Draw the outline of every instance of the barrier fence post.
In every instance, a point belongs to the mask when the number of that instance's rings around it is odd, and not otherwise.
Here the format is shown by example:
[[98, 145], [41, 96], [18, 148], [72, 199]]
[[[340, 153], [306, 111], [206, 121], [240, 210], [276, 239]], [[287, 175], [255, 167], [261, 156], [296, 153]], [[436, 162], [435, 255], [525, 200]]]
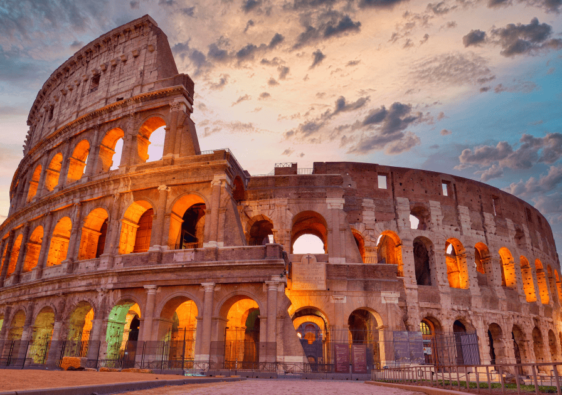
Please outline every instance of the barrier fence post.
[[492, 389], [490, 380], [489, 367], [490, 366], [486, 366], [486, 372], [487, 378], [488, 390], [491, 391]]
[[506, 392], [504, 379], [502, 367], [500, 365], [499, 370], [500, 381], [502, 392], [502, 393], [506, 394], [504, 393]]
[[520, 395], [521, 392], [520, 387], [520, 383], [519, 378], [518, 369], [517, 366], [515, 372], [517, 373], [515, 374], [516, 380], [517, 389], [518, 395]]
[[464, 369], [465, 373], [465, 377], [466, 385], [467, 390], [470, 390], [468, 375], [468, 369], [466, 365], [465, 365]]
[[460, 383], [459, 368], [457, 365], [455, 368], [456, 372], [457, 382], [457, 387], [460, 392]]
[[555, 364], [553, 364], [553, 367], [556, 384], [557, 394], [560, 395], [561, 395], [560, 387], [560, 383], [559, 376], [557, 369], [557, 365]]
[[534, 382], [535, 386], [535, 394], [539, 395], [539, 388], [537, 378], [536, 370], [537, 366], [536, 365], [532, 365], [533, 375]]
[[479, 372], [478, 367], [476, 367], [475, 372], [476, 379], [477, 393], [480, 393], [480, 389], [479, 376]]

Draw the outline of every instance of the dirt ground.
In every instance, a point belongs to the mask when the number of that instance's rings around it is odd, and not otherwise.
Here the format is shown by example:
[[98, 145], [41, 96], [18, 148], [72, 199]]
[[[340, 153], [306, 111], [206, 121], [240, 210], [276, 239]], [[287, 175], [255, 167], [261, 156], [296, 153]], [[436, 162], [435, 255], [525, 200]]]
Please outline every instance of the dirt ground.
[[124, 395], [182, 395], [186, 394], [193, 395], [273, 395], [309, 395], [313, 394], [332, 395], [404, 395], [422, 394], [418, 392], [405, 391], [405, 390], [365, 384], [361, 382], [357, 382], [310, 380], [279, 380], [256, 379], [230, 383], [224, 383], [193, 385], [173, 386], [141, 391], [128, 392]]
[[0, 369], [0, 389], [3, 391], [66, 387], [127, 382], [146, 381], [161, 379], [167, 380], [180, 379], [185, 378], [177, 375], [146, 374], [142, 373], [104, 372], [70, 371], [55, 371], [33, 370], [8, 370]]

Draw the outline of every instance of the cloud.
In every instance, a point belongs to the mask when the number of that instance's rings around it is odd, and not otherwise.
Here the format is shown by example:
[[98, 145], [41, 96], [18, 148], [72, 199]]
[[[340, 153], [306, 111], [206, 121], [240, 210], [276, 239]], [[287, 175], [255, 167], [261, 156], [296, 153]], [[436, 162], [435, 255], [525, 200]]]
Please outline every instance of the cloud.
[[130, 1], [130, 8], [133, 9], [139, 9], [139, 2], [138, 0], [136, 1]]
[[540, 24], [537, 18], [533, 18], [528, 25], [520, 24], [509, 24], [502, 28], [492, 29], [491, 35], [495, 42], [501, 46], [502, 50], [500, 54], [506, 57], [512, 57], [518, 55], [532, 55], [542, 51], [562, 49], [562, 39], [550, 39], [552, 32], [552, 27], [545, 23]]
[[482, 45], [486, 40], [486, 32], [479, 30], [471, 30], [468, 34], [463, 37], [463, 43], [465, 47]]
[[255, 23], [252, 19], [248, 20], [244, 30], [244, 33], [246, 33], [251, 26], [252, 28], [255, 24]]
[[70, 45], [71, 50], [76, 51], [77, 51], [83, 47], [84, 47], [84, 43], [81, 41], [74, 40]]
[[398, 4], [407, 2], [409, 0], [360, 0], [359, 3], [359, 7], [362, 8], [386, 9], [390, 9], [394, 8]]
[[193, 7], [182, 8], [180, 11], [183, 15], [191, 17], [194, 17], [195, 10], [195, 6], [191, 6]]
[[328, 38], [342, 35], [346, 34], [350, 32], [359, 32], [361, 24], [359, 21], [355, 22], [351, 20], [351, 19], [347, 14], [335, 25], [328, 25], [324, 31], [324, 38]]
[[279, 71], [279, 78], [280, 80], [284, 80], [289, 73], [290, 72], [290, 68], [285, 66], [280, 66], [276, 69]]
[[455, 168], [462, 169], [472, 165], [489, 166], [493, 163], [507, 158], [513, 151], [511, 145], [504, 141], [499, 143], [495, 146], [482, 146], [472, 149], [464, 149], [459, 157], [460, 165]]
[[362, 61], [360, 60], [353, 60], [355, 61], [351, 61], [347, 62], [346, 67], [352, 67], [357, 65]]
[[362, 24], [358, 21], [353, 21], [350, 16], [346, 14], [342, 14], [334, 10], [332, 10], [321, 14], [317, 17], [316, 26], [315, 26], [310, 22], [306, 22], [304, 31], [298, 35], [296, 42], [293, 46], [293, 49], [298, 49], [304, 46], [315, 44], [319, 42], [359, 32]]
[[539, 88], [535, 83], [528, 81], [521, 81], [513, 85], [509, 86], [505, 86], [501, 83], [497, 85], [494, 89], [494, 93], [509, 92], [516, 92], [529, 93]]
[[313, 54], [313, 62], [309, 69], [311, 69], [319, 65], [326, 57], [321, 51], [321, 50], [317, 49]]
[[244, 0], [242, 6], [242, 10], [246, 13], [248, 13], [256, 9], [261, 5], [261, 1], [259, 0]]
[[455, 85], [472, 84], [476, 83], [479, 79], [491, 76], [491, 72], [487, 65], [486, 59], [473, 53], [458, 53], [448, 53], [427, 57], [413, 63], [410, 68], [410, 77], [416, 86], [423, 84]]
[[421, 41], [420, 39], [420, 45], [421, 45], [427, 42], [430, 36], [428, 35], [430, 34], [425, 34], [422, 39]]
[[203, 137], [208, 137], [211, 135], [219, 132], [224, 133], [253, 133], [258, 131], [255, 126], [251, 122], [245, 123], [238, 121], [226, 122], [218, 120], [204, 126], [203, 132], [204, 130]]
[[503, 169], [494, 163], [493, 165], [481, 173], [481, 175], [480, 179], [484, 182], [486, 182], [492, 179], [497, 178], [501, 178], [503, 175]]
[[443, 136], [450, 135], [453, 133], [450, 130], [446, 129], [442, 129], [440, 133]]
[[435, 14], [436, 15], [444, 15], [458, 7], [455, 6], [449, 7], [447, 3], [444, 1], [442, 1], [438, 3], [430, 3], [427, 5], [426, 10], [431, 12]]
[[229, 76], [228, 74], [222, 74], [220, 77], [219, 81], [215, 83], [210, 83], [209, 85], [210, 89], [217, 90], [221, 90], [226, 86], [228, 82]]
[[278, 83], [274, 78], [270, 78], [268, 81], [268, 85], [270, 86], [274, 86], [279, 85], [279, 81]]
[[244, 101], [250, 100], [251, 98], [251, 96], [247, 94], [246, 95], [240, 96], [236, 101], [232, 103], [232, 106], [234, 106]]
[[267, 99], [271, 97], [270, 93], [266, 92], [262, 92], [259, 96], [259, 100], [263, 100]]
[[[550, 166], [547, 175], [541, 175], [538, 180], [534, 177], [529, 178], [526, 182], [520, 181], [519, 182], [510, 184], [508, 191], [513, 194], [519, 196], [528, 197], [534, 195], [539, 195], [549, 193], [559, 186], [562, 182], [562, 165], [557, 166]], [[559, 201], [559, 209], [562, 209]]]
[[294, 149], [290, 148], [286, 148], [288, 149], [285, 149], [281, 155], [284, 156], [290, 156], [293, 152], [294, 154]]

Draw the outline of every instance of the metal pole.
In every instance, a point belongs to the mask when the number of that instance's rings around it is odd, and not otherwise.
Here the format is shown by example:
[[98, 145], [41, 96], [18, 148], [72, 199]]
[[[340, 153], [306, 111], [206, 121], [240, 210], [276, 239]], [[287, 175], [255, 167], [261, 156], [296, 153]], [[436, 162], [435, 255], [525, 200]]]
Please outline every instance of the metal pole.
[[516, 376], [515, 374], [516, 379], [517, 389], [518, 395], [520, 395], [521, 391], [520, 392], [520, 387], [519, 376], [518, 371], [516, 366]]
[[536, 371], [537, 365], [532, 365], [533, 375], [535, 386], [535, 394], [539, 395], [539, 388], [538, 384]]
[[480, 393], [479, 373], [479, 369], [477, 368], [479, 368], [477, 365], [475, 372], [476, 379], [477, 393]]
[[502, 392], [503, 393], [505, 394], [506, 390], [505, 388], [505, 384], [503, 375], [502, 366], [499, 366], [499, 370], [500, 380]]
[[490, 381], [489, 367], [487, 364], [486, 369], [487, 379], [488, 389], [490, 392], [492, 389]]
[[26, 351], [24, 355], [23, 363], [22, 364], [22, 368], [20, 369], [24, 369], [26, 358], [27, 360], [27, 355], [29, 348], [29, 343], [31, 342], [27, 341], [26, 342]]
[[470, 389], [468, 375], [468, 369], [466, 365], [465, 365], [464, 369], [465, 373], [466, 387], [468, 391]]
[[557, 369], [557, 365], [553, 363], [554, 373], [556, 384], [557, 394], [560, 395], [561, 395], [560, 387], [560, 383], [559, 376]]

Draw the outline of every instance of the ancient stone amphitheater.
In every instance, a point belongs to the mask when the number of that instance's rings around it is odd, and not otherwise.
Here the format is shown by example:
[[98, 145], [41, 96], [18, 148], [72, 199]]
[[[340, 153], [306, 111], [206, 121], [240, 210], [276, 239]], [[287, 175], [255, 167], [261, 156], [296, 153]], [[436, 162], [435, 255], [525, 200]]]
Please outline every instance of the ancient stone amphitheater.
[[[196, 362], [255, 367], [265, 363], [317, 365], [344, 372], [350, 362], [355, 372], [393, 363], [425, 363], [488, 364], [561, 360], [560, 266], [551, 229], [545, 218], [529, 204], [496, 188], [474, 181], [442, 173], [364, 163], [314, 163], [313, 169], [297, 169], [297, 164], [277, 164], [270, 175], [251, 176], [226, 148], [201, 153], [193, 119], [194, 82], [188, 75], [178, 73], [166, 35], [148, 15], [112, 30], [85, 46], [53, 72], [38, 94], [29, 114], [25, 155], [12, 179], [10, 215], [1, 226], [0, 333], [1, 364], [6, 367], [18, 360], [26, 366], [57, 363], [65, 356], [82, 357], [101, 366], [137, 366], [157, 360], [169, 368]], [[320, 238], [325, 253], [294, 254], [293, 243], [304, 234]], [[162, 158], [149, 158], [148, 149], [155, 130], [165, 133]]]

